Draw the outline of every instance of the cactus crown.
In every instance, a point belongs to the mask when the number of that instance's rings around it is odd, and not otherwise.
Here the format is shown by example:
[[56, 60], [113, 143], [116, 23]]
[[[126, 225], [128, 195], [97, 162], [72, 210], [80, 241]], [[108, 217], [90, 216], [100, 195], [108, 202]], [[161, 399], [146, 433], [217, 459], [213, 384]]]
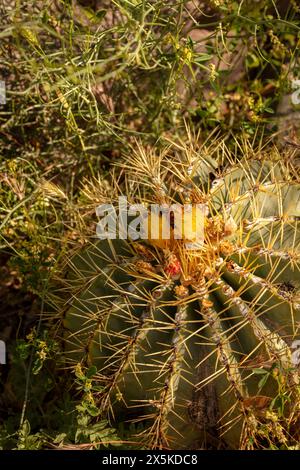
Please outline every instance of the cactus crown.
[[[289, 397], [297, 395], [298, 374], [293, 359], [293, 343], [299, 338], [300, 314], [300, 232], [299, 227], [300, 205], [299, 179], [290, 164], [282, 160], [276, 151], [267, 156], [236, 146], [245, 155], [238, 161], [227, 151], [222, 141], [196, 149], [191, 140], [188, 144], [174, 143], [159, 155], [140, 148], [125, 162], [113, 188], [100, 183], [85, 191], [100, 203], [118, 196], [122, 187], [130, 202], [167, 204], [178, 203], [203, 204], [205, 208], [203, 243], [196, 249], [186, 249], [189, 233], [182, 239], [136, 241], [124, 240], [98, 240], [74, 256], [68, 263], [68, 273], [65, 282], [71, 295], [64, 309], [64, 337], [67, 362], [73, 364], [80, 363], [97, 366], [97, 379], [103, 388], [95, 398], [100, 408], [113, 420], [143, 421], [145, 429], [138, 438], [148, 447], [184, 448], [201, 446], [204, 442], [222, 439], [227, 445], [236, 448], [243, 437], [245, 446], [252, 447], [246, 439], [266, 418], [268, 407], [278, 392], [275, 369], [285, 376]], [[264, 408], [259, 419], [256, 408], [263, 400]], [[257, 369], [267, 373], [263, 384]], [[275, 425], [276, 439], [284, 439]]]

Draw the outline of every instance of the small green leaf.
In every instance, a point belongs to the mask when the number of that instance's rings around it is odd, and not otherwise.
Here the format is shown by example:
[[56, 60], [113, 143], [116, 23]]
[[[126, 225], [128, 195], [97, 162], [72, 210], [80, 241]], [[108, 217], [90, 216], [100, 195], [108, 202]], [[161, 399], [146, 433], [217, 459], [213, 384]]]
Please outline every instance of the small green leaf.
[[268, 379], [269, 376], [268, 372], [267, 375], [266, 373], [259, 382], [258, 385], [259, 389], [262, 389], [266, 383]]
[[97, 367], [93, 365], [87, 370], [86, 375], [86, 377], [89, 379], [95, 375], [97, 371]]
[[212, 55], [208, 54], [201, 54], [194, 56], [194, 58], [193, 62], [197, 63], [195, 64], [205, 62], [211, 59], [212, 59]]
[[253, 371], [253, 373], [258, 375], [269, 374], [269, 372], [264, 369], [258, 368], [254, 368]]

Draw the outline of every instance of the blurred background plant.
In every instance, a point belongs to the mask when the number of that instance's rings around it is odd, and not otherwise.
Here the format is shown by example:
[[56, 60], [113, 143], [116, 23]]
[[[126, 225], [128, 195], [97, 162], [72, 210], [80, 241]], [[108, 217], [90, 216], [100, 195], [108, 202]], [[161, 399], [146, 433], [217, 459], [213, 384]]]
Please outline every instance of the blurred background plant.
[[[66, 252], [83, 243], [94, 230], [95, 221], [94, 209], [87, 204], [89, 183], [92, 179], [106, 180], [118, 158], [129, 155], [136, 139], [145, 147], [153, 144], [159, 149], [170, 135], [174, 139], [185, 135], [187, 122], [203, 141], [213, 133], [227, 140], [228, 147], [234, 146], [238, 137], [264, 141], [275, 135], [278, 147], [291, 147], [291, 158], [297, 162], [299, 141], [299, 108], [290, 101], [294, 80], [299, 77], [300, 8], [295, 0], [263, 1], [191, 0], [165, 1], [143, 0], [28, 0], [2, 0], [0, 7], [0, 79], [6, 83], [6, 104], [0, 104], [0, 338], [7, 342], [8, 365], [1, 365], [1, 388], [0, 413], [2, 418], [1, 439], [2, 447], [27, 448], [69, 444], [89, 445], [116, 435], [105, 423], [87, 435], [74, 429], [86, 426], [91, 417], [89, 412], [77, 409], [86, 392], [74, 391], [74, 380], [61, 371], [58, 358], [60, 345], [52, 339], [56, 336], [41, 319], [44, 314], [44, 300], [49, 281]], [[121, 440], [129, 437], [120, 430]]]

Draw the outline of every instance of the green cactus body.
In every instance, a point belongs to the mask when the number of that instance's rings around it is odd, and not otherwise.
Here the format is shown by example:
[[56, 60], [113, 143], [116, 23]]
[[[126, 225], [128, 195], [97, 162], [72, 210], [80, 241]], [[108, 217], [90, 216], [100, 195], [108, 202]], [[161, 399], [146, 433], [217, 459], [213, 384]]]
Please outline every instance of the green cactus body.
[[183, 240], [173, 240], [164, 245], [150, 241], [143, 243], [117, 239], [97, 241], [73, 257], [69, 264], [68, 284], [72, 293], [64, 318], [66, 360], [71, 364], [80, 362], [98, 367], [97, 378], [105, 389], [96, 397], [102, 411], [116, 421], [143, 421], [146, 430], [138, 437], [148, 448], [194, 448], [221, 438], [230, 447], [237, 448], [245, 428], [257, 426], [251, 400], [258, 396], [274, 398], [277, 384], [271, 373], [263, 388], [258, 387], [261, 376], [252, 372], [264, 362], [267, 370], [275, 364], [286, 374], [292, 395], [297, 395], [298, 374], [296, 365], [292, 363], [292, 342], [300, 338], [300, 232], [299, 227], [300, 205], [300, 185], [288, 167], [279, 161], [257, 160], [243, 161], [233, 166], [210, 184], [208, 174], [219, 176], [218, 165], [211, 159], [197, 159], [197, 165], [171, 163], [167, 160], [139, 171], [132, 161], [132, 172], [139, 181], [139, 196], [142, 200], [171, 202], [175, 200], [205, 203], [208, 209], [205, 219], [204, 244], [197, 250], [186, 250]]

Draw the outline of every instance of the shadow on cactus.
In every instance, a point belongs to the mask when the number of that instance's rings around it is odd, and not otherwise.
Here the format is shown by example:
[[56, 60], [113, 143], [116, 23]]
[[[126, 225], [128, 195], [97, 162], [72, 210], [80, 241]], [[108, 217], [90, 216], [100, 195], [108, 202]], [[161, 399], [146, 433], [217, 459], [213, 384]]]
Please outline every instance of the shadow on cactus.
[[[292, 445], [291, 427], [299, 412], [299, 386], [297, 358], [294, 348], [300, 338], [300, 232], [299, 227], [300, 205], [300, 182], [294, 169], [273, 149], [267, 154], [237, 145], [237, 152], [245, 156], [239, 160], [227, 151], [222, 141], [198, 148], [192, 141], [186, 145], [181, 142], [173, 143], [159, 154], [138, 148], [130, 159], [125, 161], [118, 179], [113, 181], [111, 186], [98, 182], [85, 191], [97, 203], [116, 200], [122, 189], [130, 202], [148, 204], [205, 204], [204, 241], [197, 249], [186, 249], [186, 239], [132, 241], [128, 240], [98, 240], [72, 257], [68, 264], [65, 288], [70, 294], [68, 301], [62, 306], [66, 363], [71, 366], [78, 363], [97, 366], [97, 380], [103, 389], [94, 397], [103, 414], [116, 422], [143, 422], [144, 430], [136, 438], [146, 448], [202, 448], [206, 447], [255, 448], [273, 445], [279, 447]], [[284, 385], [284, 401], [281, 394]]]

